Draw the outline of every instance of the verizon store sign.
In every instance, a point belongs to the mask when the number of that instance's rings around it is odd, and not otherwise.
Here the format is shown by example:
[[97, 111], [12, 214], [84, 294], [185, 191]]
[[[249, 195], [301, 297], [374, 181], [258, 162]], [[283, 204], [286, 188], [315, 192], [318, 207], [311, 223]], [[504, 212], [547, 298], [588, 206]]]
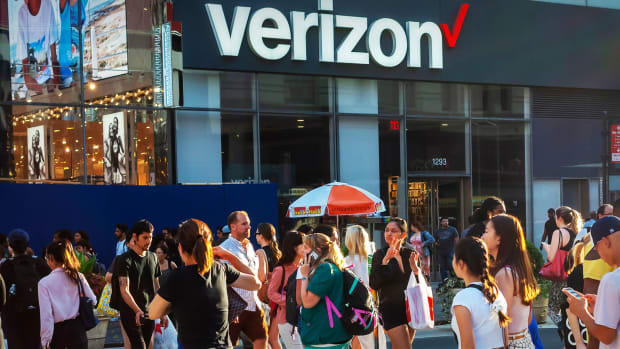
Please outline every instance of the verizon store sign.
[[[469, 8], [469, 4], [461, 4], [453, 25], [439, 24], [429, 21], [421, 22], [413, 19], [402, 23], [390, 18], [378, 18], [369, 23], [369, 18], [335, 14], [333, 8], [333, 0], [318, 0], [318, 12], [292, 11], [285, 13], [273, 7], [253, 8], [249, 6], [235, 6], [231, 17], [225, 16], [224, 5], [216, 3], [206, 3], [205, 7], [215, 41], [222, 57], [238, 57], [245, 38], [252, 53], [263, 60], [274, 61], [288, 59], [295, 61], [317, 60], [322, 63], [352, 64], [365, 65], [372, 63], [382, 67], [397, 67], [405, 61], [408, 68], [422, 68], [422, 43], [428, 42], [428, 67], [432, 69], [444, 69], [444, 38], [446, 46], [452, 47], [456, 45]], [[318, 30], [318, 52], [309, 52], [307, 42], [309, 30]], [[381, 43], [384, 36], [391, 38], [391, 48], [388, 53]], [[346, 33], [339, 41], [335, 40], [335, 31], [342, 31]]]

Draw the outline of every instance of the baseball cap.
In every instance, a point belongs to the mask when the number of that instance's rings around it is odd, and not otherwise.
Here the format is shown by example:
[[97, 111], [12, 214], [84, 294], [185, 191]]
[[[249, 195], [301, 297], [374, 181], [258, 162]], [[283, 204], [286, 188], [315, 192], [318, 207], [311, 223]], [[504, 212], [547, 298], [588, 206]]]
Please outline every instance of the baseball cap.
[[591, 234], [593, 245], [597, 246], [596, 245], [601, 239], [614, 233], [620, 230], [620, 218], [613, 216], [605, 216], [595, 222], [591, 229]]
[[222, 232], [225, 233], [230, 233], [230, 229], [228, 225], [226, 225], [222, 228]]
[[14, 229], [9, 233], [8, 238], [9, 244], [12, 246], [20, 245], [25, 246], [23, 245], [27, 246], [29, 242], [29, 234], [25, 231], [22, 229]]

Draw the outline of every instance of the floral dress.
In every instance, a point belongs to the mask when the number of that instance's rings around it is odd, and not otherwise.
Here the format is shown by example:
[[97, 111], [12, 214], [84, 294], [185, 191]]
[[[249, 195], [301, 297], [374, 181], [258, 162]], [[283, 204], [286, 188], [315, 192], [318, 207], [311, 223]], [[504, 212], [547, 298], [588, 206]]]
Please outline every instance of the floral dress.
[[430, 275], [430, 256], [426, 257], [424, 255], [424, 250], [422, 238], [422, 233], [418, 233], [420, 234], [415, 234], [411, 237], [410, 242], [413, 247], [420, 257], [422, 269], [425, 276]]

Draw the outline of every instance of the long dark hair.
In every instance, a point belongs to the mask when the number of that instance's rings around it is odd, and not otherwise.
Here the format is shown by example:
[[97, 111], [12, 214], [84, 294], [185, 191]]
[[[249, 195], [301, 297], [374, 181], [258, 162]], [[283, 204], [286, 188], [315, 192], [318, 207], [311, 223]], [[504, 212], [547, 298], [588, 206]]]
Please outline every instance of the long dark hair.
[[272, 224], [268, 223], [260, 223], [257, 228], [257, 231], [269, 245], [274, 255], [275, 260], [276, 264], [282, 256], [282, 253], [278, 247], [278, 244], [276, 240], [276, 233], [275, 228]]
[[61, 265], [63, 269], [72, 280], [77, 283], [79, 279], [79, 271], [80, 263], [77, 258], [75, 254], [71, 243], [68, 240], [62, 239], [60, 241], [54, 242], [47, 246], [45, 250], [45, 254], [47, 258], [52, 257], [56, 263]]
[[179, 243], [184, 251], [191, 254], [197, 264], [199, 273], [203, 274], [210, 270], [213, 263], [212, 234], [210, 229], [206, 223], [196, 219], [189, 219], [182, 223], [178, 231]]
[[303, 243], [303, 238], [302, 234], [296, 231], [288, 231], [285, 235], [282, 241], [282, 256], [279, 261], [277, 265], [284, 266], [289, 265], [295, 261], [297, 257], [296, 247]]
[[[468, 237], [459, 241], [456, 246], [454, 252], [456, 261], [462, 260], [467, 266], [470, 272], [475, 276], [479, 276], [483, 285], [483, 293], [488, 302], [492, 304], [496, 301], [499, 291], [493, 276], [489, 275], [489, 261], [487, 248], [485, 243], [480, 239], [476, 237]], [[499, 311], [498, 315], [501, 327], [506, 327], [511, 320], [504, 311]]]
[[530, 306], [539, 292], [538, 284], [535, 278], [527, 251], [524, 233], [520, 222], [516, 217], [505, 214], [495, 216], [491, 219], [497, 235], [500, 236], [500, 243], [497, 255], [497, 259], [492, 263], [490, 270], [494, 276], [503, 268], [508, 266], [513, 280], [515, 294], [519, 294], [523, 305]]
[[489, 211], [493, 212], [496, 208], [496, 207], [500, 205], [505, 206], [504, 201], [496, 196], [491, 196], [484, 200], [480, 208], [474, 211], [473, 218], [475, 223], [478, 223], [486, 221], [490, 218], [488, 212]]

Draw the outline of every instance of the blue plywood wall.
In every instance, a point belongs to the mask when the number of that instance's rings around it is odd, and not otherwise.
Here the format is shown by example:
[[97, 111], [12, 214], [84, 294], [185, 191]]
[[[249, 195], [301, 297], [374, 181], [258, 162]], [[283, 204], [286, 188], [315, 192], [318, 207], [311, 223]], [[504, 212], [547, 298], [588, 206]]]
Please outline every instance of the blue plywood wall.
[[37, 255], [40, 255], [44, 247], [51, 242], [54, 231], [65, 227], [71, 231], [82, 230], [87, 232], [95, 250], [107, 266], [113, 258], [116, 240], [114, 233], [116, 223], [124, 223], [130, 226], [138, 220], [144, 218], [152, 222], [158, 234], [164, 227], [173, 227], [188, 218], [196, 218], [205, 221], [215, 234], [215, 226], [225, 225], [228, 214], [235, 210], [244, 210], [248, 212], [252, 223], [252, 237], [258, 222], [268, 222], [277, 226], [277, 193], [275, 184], [236, 184], [185, 186], [105, 186], [81, 185], [13, 184], [0, 184], [0, 233], [6, 234], [14, 228], [22, 228], [29, 232], [31, 239], [31, 246]]

